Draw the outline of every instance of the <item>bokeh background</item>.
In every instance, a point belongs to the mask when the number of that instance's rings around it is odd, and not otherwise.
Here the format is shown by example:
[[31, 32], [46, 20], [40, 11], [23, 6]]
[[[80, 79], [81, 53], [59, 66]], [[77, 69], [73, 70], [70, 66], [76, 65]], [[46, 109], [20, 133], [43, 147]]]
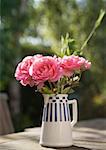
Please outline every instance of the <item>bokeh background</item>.
[[[14, 74], [16, 66], [25, 56], [30, 55], [39, 54], [49, 55], [53, 54], [56, 50], [58, 46], [59, 48], [61, 35], [65, 36], [67, 32], [76, 40], [79, 47], [80, 48], [86, 38], [91, 31], [98, 16], [101, 8], [106, 10], [106, 0], [42, 0], [1, 0], [1, 8], [0, 17], [1, 15], [0, 30], [1, 34], [0, 39], [0, 93], [8, 93], [8, 104], [11, 115], [14, 128], [16, 132], [21, 131], [25, 128], [30, 127], [41, 126], [41, 121], [43, 105], [43, 96], [39, 93], [35, 93], [34, 89], [27, 86], [25, 87], [21, 86], [14, 78]], [[84, 56], [92, 62], [92, 66], [90, 71], [85, 72], [82, 76], [80, 84], [75, 93], [70, 97], [74, 97], [78, 99], [79, 111], [79, 120], [98, 118], [106, 118], [106, 16], [105, 16], [100, 26], [97, 30], [85, 49], [84, 50]]]

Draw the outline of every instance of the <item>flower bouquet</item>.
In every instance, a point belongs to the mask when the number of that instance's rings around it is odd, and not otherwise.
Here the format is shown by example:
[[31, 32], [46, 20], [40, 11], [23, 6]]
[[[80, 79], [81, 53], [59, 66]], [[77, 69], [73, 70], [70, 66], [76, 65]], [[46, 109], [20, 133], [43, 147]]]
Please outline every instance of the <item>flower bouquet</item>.
[[82, 57], [73, 55], [67, 56], [66, 55], [61, 58], [62, 57], [53, 56], [49, 56], [36, 55], [32, 56], [28, 56], [23, 59], [22, 62], [19, 63], [16, 69], [15, 75], [16, 79], [20, 81], [20, 83], [24, 86], [28, 85], [32, 86], [30, 87], [35, 86], [35, 89], [40, 91], [41, 93], [46, 94], [64, 94], [73, 92], [73, 88], [77, 86], [80, 80], [82, 72], [89, 69], [91, 65], [91, 62]]

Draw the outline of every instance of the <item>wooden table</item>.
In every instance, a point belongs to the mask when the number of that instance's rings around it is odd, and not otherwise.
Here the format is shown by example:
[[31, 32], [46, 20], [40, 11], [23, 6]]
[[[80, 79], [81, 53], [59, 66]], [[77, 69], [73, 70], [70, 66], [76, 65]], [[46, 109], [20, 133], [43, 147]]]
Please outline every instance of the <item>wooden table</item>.
[[[74, 128], [73, 131], [73, 146], [72, 146], [68, 148], [61, 148], [59, 149], [62, 150], [90, 150], [88, 149], [95, 150], [106, 150], [106, 119], [96, 119], [94, 120], [82, 121], [78, 123], [77, 124]], [[9, 134], [5, 136], [1, 136], [0, 139], [0, 150], [58, 150], [59, 148], [53, 148], [41, 147], [39, 144], [40, 132], [40, 128], [33, 128], [31, 129], [26, 129], [25, 132], [17, 133], [13, 134]]]

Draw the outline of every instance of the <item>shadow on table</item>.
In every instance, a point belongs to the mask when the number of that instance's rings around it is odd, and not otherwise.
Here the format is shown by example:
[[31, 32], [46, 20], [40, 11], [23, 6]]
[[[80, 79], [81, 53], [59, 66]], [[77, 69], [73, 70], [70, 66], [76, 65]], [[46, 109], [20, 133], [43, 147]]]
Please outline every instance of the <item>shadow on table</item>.
[[[58, 150], [91, 150], [91, 149], [80, 147], [74, 146], [70, 146], [72, 147], [64, 148], [53, 148], [51, 149]], [[16, 150], [12, 147], [14, 146], [10, 146], [2, 145], [1, 147], [0, 145], [0, 150]], [[36, 150], [36, 148], [34, 149]]]
[[80, 128], [88, 128], [100, 130], [106, 130], [106, 119], [102, 118], [98, 118], [98, 119], [87, 120], [78, 122], [75, 126], [77, 129], [77, 127]]
[[[35, 137], [35, 136], [31, 136], [31, 135], [18, 135], [16, 138], [15, 136], [12, 137], [12, 136], [9, 136], [8, 135], [3, 137], [3, 139], [9, 140], [9, 143], [10, 141], [16, 141], [20, 139], [26, 139], [30, 141], [32, 141], [36, 143], [39, 143], [39, 136], [37, 136]], [[92, 150], [87, 148], [79, 147], [78, 146], [75, 146], [74, 145], [70, 147], [66, 147], [66, 148], [51, 148], [55, 150]], [[4, 149], [5, 150], [5, 149], [7, 150], [7, 149], [11, 149], [12, 150], [11, 147], [9, 147], [8, 146], [6, 147], [6, 145], [2, 145], [2, 147], [0, 147], [0, 150], [1, 150], [1, 148], [3, 148], [2, 150]], [[49, 148], [49, 147], [44, 147], [44, 148]], [[6, 149], [6, 148], [8, 148]], [[43, 148], [43, 147], [42, 148]], [[35, 150], [36, 150], [36, 149]]]
[[90, 149], [81, 147], [75, 146], [69, 146], [71, 147], [61, 148], [53, 148], [51, 149], [58, 150], [92, 150]]

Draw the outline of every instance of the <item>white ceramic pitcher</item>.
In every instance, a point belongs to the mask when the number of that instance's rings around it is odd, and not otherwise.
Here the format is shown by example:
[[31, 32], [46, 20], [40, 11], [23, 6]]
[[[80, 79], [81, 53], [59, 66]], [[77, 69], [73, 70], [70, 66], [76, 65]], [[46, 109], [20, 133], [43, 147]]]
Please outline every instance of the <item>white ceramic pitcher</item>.
[[[53, 147], [68, 147], [72, 145], [73, 144], [72, 139], [72, 128], [77, 121], [77, 102], [74, 98], [74, 100], [69, 100], [67, 99], [68, 95], [66, 94], [56, 94], [58, 95], [52, 94], [44, 94], [44, 101], [45, 103], [43, 113], [42, 121], [41, 134], [40, 139], [40, 143], [42, 146]], [[71, 122], [71, 117], [69, 107], [70, 104], [72, 104], [72, 109], [73, 119]]]

